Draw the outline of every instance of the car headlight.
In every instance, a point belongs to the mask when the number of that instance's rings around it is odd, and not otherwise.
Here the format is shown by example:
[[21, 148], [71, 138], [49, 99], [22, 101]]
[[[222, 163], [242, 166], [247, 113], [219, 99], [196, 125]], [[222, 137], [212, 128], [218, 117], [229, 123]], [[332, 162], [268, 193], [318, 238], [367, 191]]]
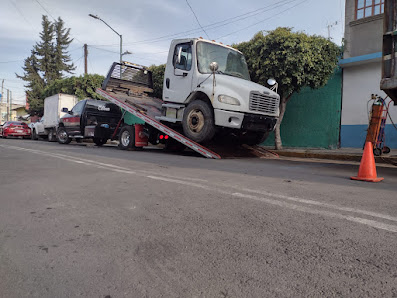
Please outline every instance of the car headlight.
[[218, 97], [218, 101], [222, 103], [233, 105], [237, 105], [240, 106], [240, 101], [237, 99], [233, 97], [225, 95], [219, 95]]

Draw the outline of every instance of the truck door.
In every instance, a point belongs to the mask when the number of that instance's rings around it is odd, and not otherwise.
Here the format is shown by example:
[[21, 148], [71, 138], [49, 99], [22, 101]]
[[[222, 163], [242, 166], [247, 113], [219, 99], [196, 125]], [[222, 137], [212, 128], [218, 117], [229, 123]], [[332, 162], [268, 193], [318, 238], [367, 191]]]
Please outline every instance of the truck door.
[[168, 71], [165, 76], [163, 91], [163, 100], [169, 102], [174, 102], [183, 103], [191, 92], [192, 86], [192, 79], [193, 75], [192, 66], [193, 61], [192, 54], [192, 46], [190, 42], [186, 43], [177, 44], [174, 49], [173, 60], [172, 58], [173, 67], [173, 71]]
[[80, 135], [81, 133], [81, 122], [82, 112], [83, 112], [86, 101], [85, 100], [77, 103], [72, 109], [70, 114], [64, 116], [63, 121], [66, 130], [69, 135]]

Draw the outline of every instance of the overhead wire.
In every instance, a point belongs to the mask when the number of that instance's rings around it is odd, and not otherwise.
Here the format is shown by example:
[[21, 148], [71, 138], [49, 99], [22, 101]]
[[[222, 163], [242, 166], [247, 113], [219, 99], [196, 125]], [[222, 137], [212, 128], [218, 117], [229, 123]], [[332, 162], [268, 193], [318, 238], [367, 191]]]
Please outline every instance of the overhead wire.
[[198, 24], [202, 30], [206, 35], [208, 39], [210, 39], [207, 33], [200, 23], [196, 14], [191, 6], [188, 1], [189, 0], [186, 0], [186, 2], [193, 14]]
[[[208, 30], [211, 30], [225, 26], [229, 24], [237, 22], [275, 9], [288, 4], [295, 2], [300, 0], [281, 0], [273, 4], [263, 7], [240, 15], [233, 17], [220, 21], [204, 26], [202, 27]], [[174, 37], [181, 36], [201, 31], [201, 27], [189, 30], [180, 32], [166, 35], [151, 39], [142, 40], [130, 43], [126, 43], [123, 45], [128, 45], [145, 44], [159, 42], [173, 39]], [[106, 45], [97, 45], [100, 46], [106, 46], [110, 47], [112, 46], [116, 46], [119, 44], [110, 44]]]
[[215, 39], [220, 39], [234, 34], [252, 27], [264, 22], [286, 12], [310, 0], [304, 0], [278, 13], [274, 14], [271, 16], [260, 21], [255, 23], [248, 26], [232, 32], [228, 34], [218, 37]]

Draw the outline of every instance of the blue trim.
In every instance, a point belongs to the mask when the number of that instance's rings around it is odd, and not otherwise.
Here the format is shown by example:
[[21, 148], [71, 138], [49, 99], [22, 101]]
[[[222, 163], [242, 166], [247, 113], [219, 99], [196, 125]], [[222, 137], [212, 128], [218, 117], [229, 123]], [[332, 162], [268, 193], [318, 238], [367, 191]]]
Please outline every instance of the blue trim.
[[[368, 125], [341, 125], [341, 147], [358, 148], [363, 148], [366, 137]], [[387, 124], [385, 127], [385, 143], [384, 145], [389, 147], [393, 149], [397, 149], [397, 131], [392, 124]]]
[[368, 55], [357, 56], [339, 60], [339, 65], [341, 65], [358, 62], [380, 58], [382, 57], [382, 52], [376, 52], [378, 53], [366, 54]]

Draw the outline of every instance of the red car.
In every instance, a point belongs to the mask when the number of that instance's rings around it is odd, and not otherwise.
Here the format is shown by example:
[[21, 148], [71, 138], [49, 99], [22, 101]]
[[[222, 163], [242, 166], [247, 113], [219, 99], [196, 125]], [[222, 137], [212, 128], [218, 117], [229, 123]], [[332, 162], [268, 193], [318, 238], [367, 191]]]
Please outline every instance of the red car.
[[4, 123], [1, 129], [1, 134], [0, 132], [1, 137], [6, 138], [10, 136], [28, 138], [30, 138], [31, 132], [31, 130], [26, 123], [18, 121], [9, 121]]

